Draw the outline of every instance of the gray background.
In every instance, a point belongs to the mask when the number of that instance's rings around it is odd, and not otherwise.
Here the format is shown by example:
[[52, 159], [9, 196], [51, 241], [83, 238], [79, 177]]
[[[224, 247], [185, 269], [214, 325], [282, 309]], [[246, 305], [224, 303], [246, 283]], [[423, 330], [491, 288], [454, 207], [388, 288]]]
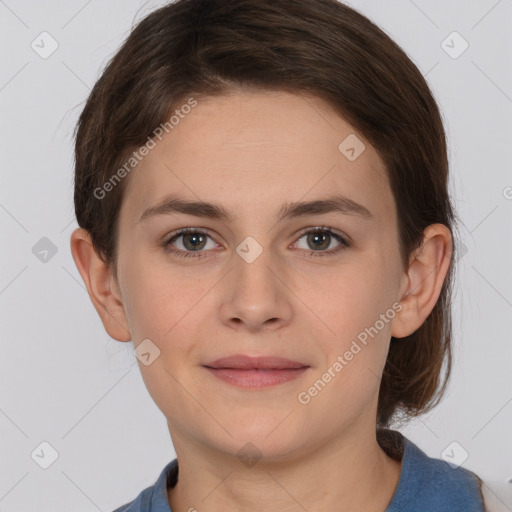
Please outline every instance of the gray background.
[[[76, 0], [70, 1], [0, 0], [0, 173], [0, 221], [2, 240], [0, 275], [1, 346], [0, 375], [0, 511], [110, 511], [133, 498], [144, 488], [153, 484], [161, 470], [175, 456], [163, 415], [152, 401], [141, 378], [131, 344], [109, 339], [89, 298], [69, 251], [69, 237], [76, 225], [72, 200], [73, 150], [71, 132], [90, 89], [135, 22], [165, 2]], [[512, 348], [509, 321], [512, 316], [512, 188], [511, 157], [512, 71], [512, 0], [450, 1], [419, 0], [359, 1], [350, 3], [383, 28], [408, 54], [427, 78], [442, 109], [450, 146], [451, 189], [462, 223], [462, 241], [468, 250], [459, 261], [454, 305], [455, 359], [454, 371], [447, 398], [429, 415], [416, 420], [401, 431], [429, 454], [438, 458], [454, 440], [470, 454], [463, 464], [486, 480], [505, 483], [512, 478]], [[58, 49], [45, 59], [30, 46], [45, 37], [45, 50], [51, 49], [49, 36], [39, 36], [45, 30], [58, 42]], [[51, 462], [51, 448], [40, 443], [47, 441], [59, 456], [46, 470], [39, 465]], [[470, 45], [460, 56], [465, 41]]]

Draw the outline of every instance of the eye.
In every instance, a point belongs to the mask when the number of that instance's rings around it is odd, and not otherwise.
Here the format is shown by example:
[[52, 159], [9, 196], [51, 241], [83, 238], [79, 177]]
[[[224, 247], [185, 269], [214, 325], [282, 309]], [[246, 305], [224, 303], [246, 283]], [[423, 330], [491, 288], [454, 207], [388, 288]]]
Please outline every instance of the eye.
[[[306, 238], [306, 244], [309, 246], [303, 249], [309, 251], [310, 255], [315, 256], [323, 256], [334, 255], [350, 247], [350, 244], [340, 235], [332, 231], [332, 229], [328, 227], [319, 227], [317, 228], [309, 229], [305, 232], [302, 235], [299, 239]], [[328, 251], [322, 250], [330, 246], [333, 239], [338, 241], [338, 246], [334, 249]], [[297, 245], [298, 241], [294, 244]]]
[[[184, 258], [188, 258], [192, 257], [199, 258], [206, 256], [204, 249], [208, 249], [207, 244], [207, 238], [213, 241], [209, 248], [214, 249], [217, 245], [213, 240], [207, 233], [196, 228], [184, 228], [175, 233], [170, 239], [163, 243], [163, 247], [178, 257]], [[336, 254], [351, 246], [341, 235], [334, 232], [328, 227], [316, 227], [305, 230], [294, 245], [295, 247], [302, 238], [306, 238], [307, 248], [301, 248], [314, 257], [332, 255]], [[328, 251], [324, 250], [331, 245], [333, 239], [338, 241], [338, 246], [334, 249]], [[176, 244], [183, 246], [177, 248], [174, 244], [179, 239], [183, 240]]]
[[[164, 244], [165, 247], [169, 247], [173, 246], [172, 242], [179, 239], [184, 239], [181, 243], [183, 249], [178, 250], [171, 248], [168, 250], [179, 257], [201, 257], [205, 256], [198, 251], [205, 248], [205, 242], [207, 238], [212, 238], [206, 233], [194, 228], [185, 228], [180, 230]], [[214, 241], [213, 248], [215, 248], [216, 244]]]

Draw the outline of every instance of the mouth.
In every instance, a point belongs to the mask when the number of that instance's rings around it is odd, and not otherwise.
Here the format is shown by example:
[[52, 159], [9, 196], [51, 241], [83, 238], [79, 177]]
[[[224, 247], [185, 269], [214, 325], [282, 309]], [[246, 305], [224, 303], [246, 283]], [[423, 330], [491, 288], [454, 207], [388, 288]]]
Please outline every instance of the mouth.
[[236, 386], [244, 388], [253, 388], [255, 389], [278, 385], [295, 379], [302, 375], [310, 366], [303, 363], [278, 357], [254, 357], [243, 355], [235, 355], [216, 360], [203, 365], [211, 374], [223, 381]]

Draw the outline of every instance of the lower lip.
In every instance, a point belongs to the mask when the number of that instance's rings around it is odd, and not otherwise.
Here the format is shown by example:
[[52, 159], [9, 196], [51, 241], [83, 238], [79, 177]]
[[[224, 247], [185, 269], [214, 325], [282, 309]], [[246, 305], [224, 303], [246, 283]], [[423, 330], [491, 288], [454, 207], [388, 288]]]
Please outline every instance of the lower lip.
[[218, 378], [230, 384], [244, 388], [261, 388], [268, 387], [284, 383], [296, 379], [302, 375], [309, 367], [305, 367], [289, 369], [260, 370], [256, 369], [245, 370], [241, 369], [217, 369], [205, 367], [211, 373]]

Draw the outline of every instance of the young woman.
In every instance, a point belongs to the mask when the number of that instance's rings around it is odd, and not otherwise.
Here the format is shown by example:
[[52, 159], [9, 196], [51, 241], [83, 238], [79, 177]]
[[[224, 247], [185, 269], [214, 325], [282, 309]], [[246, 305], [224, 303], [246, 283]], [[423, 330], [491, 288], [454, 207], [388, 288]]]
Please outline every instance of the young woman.
[[143, 379], [154, 401], [165, 416], [177, 457], [164, 468], [156, 482], [116, 512], [290, 511], [331, 512], [482, 511], [484, 507], [479, 477], [463, 467], [430, 457], [389, 425], [398, 414], [412, 418], [432, 409], [441, 399], [450, 373], [451, 355], [450, 295], [453, 275], [455, 215], [447, 189], [448, 165], [445, 135], [439, 109], [422, 75], [400, 47], [363, 15], [336, 0], [179, 0], [154, 11], [138, 24], [99, 78], [80, 117], [76, 134], [75, 204], [79, 228], [72, 235], [70, 249], [108, 335], [121, 342], [133, 342]]

